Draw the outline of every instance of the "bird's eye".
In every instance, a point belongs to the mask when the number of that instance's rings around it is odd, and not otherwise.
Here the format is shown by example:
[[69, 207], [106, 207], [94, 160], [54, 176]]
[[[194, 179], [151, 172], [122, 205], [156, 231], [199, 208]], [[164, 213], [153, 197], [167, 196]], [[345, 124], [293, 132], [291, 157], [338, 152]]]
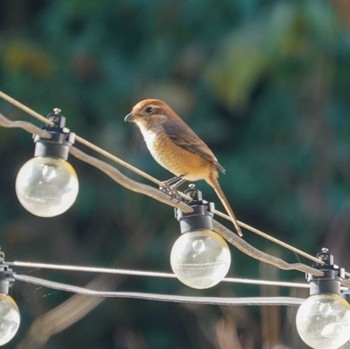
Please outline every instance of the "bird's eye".
[[145, 110], [145, 112], [150, 114], [153, 113], [154, 109], [153, 107], [147, 107]]

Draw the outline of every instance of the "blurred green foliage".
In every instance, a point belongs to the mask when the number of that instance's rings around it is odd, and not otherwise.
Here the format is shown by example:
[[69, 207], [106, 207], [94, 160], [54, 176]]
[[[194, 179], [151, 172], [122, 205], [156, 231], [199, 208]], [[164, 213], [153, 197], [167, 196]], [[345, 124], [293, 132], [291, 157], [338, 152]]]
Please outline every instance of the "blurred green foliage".
[[[167, 179], [171, 175], [156, 164], [146, 150], [138, 130], [123, 123], [123, 118], [138, 100], [149, 97], [164, 99], [184, 118], [211, 147], [228, 172], [219, 178], [238, 218], [312, 254], [326, 244], [336, 256], [336, 261], [346, 267], [349, 260], [347, 251], [350, 222], [348, 216], [350, 185], [350, 119], [347, 115], [350, 103], [347, 92], [350, 81], [350, 9], [345, 1], [222, 0], [218, 2], [206, 0], [117, 0], [90, 0], [48, 1], [4, 0], [0, 4], [0, 69], [1, 89], [42, 114], [48, 114], [56, 105], [62, 109], [72, 130], [160, 179]], [[31, 216], [21, 208], [14, 195], [14, 179], [21, 164], [33, 154], [30, 136], [20, 131], [1, 129], [0, 146], [1, 178], [0, 243], [10, 259], [163, 270], [169, 271], [169, 251], [179, 231], [171, 209], [121, 188], [96, 170], [71, 158], [80, 178], [80, 195], [74, 207], [63, 216], [48, 220]], [[292, 348], [303, 348], [295, 332], [292, 316], [284, 311], [277, 338], [267, 338], [262, 329], [258, 310], [156, 304], [129, 300], [108, 300], [73, 327], [49, 340], [44, 348], [83, 348], [221, 349], [219, 322], [223, 319], [237, 328], [242, 348], [273, 348], [274, 340]], [[23, 315], [23, 324], [16, 338], [8, 347], [13, 348], [24, 339], [32, 321], [64, 300], [64, 295], [19, 284], [13, 290]], [[204, 292], [191, 291], [175, 281], [128, 279], [117, 280], [121, 288], [157, 292], [218, 295], [256, 295], [256, 288], [225, 284]], [[230, 276], [262, 278], [257, 262], [232, 249], [233, 264]], [[246, 232], [245, 238], [254, 245], [295, 262], [297, 257]], [[0, 112], [13, 119], [29, 119], [27, 115], [0, 100]], [[46, 274], [61, 281], [84, 284], [92, 277], [85, 275]], [[215, 195], [206, 185], [198, 183], [207, 199], [216, 201]], [[297, 274], [281, 273], [278, 278], [294, 280]]]

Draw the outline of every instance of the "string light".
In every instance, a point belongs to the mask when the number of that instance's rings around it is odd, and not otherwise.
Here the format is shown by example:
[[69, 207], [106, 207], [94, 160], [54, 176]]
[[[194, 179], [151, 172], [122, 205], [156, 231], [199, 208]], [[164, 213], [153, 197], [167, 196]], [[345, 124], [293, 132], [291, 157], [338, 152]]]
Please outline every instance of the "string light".
[[196, 189], [194, 185], [190, 185], [190, 189], [186, 190], [185, 194], [191, 197], [191, 201], [189, 203], [194, 211], [190, 213], [184, 213], [178, 209], [175, 210], [177, 220], [180, 222], [181, 235], [174, 244], [171, 250], [170, 259], [172, 270], [181, 282], [190, 287], [198, 289], [203, 289], [211, 287], [219, 283], [226, 275], [230, 267], [231, 261], [231, 255], [227, 244], [224, 239], [213, 231], [213, 225], [212, 221], [214, 208], [214, 204], [206, 202], [202, 197], [202, 193]]
[[[89, 155], [74, 147], [70, 147], [70, 153], [79, 159], [97, 168], [128, 189], [151, 197], [161, 202], [180, 209], [186, 213], [186, 206], [182, 201], [176, 202], [162, 192], [154, 188], [135, 181], [123, 175], [116, 169], [105, 162]], [[213, 223], [216, 231], [228, 241], [244, 253], [263, 262], [272, 264], [281, 269], [286, 270], [297, 270], [310, 273], [320, 273], [317, 269], [313, 268], [302, 263], [296, 263], [292, 264], [258, 250], [241, 239], [237, 240], [236, 235], [225, 227], [214, 221]], [[160, 181], [100, 148], [88, 141], [76, 135], [76, 140], [106, 157], [155, 183], [160, 183]], [[238, 222], [242, 227], [267, 239], [277, 244], [309, 259], [319, 264], [324, 262], [307, 253], [285, 243], [243, 222]], [[31, 123], [23, 121], [12, 121], [0, 114], [0, 126], [5, 127], [16, 127], [21, 128], [31, 133], [42, 135], [43, 131]], [[0, 90], [0, 97], [16, 107], [26, 112], [30, 115], [52, 126], [52, 122]], [[225, 214], [215, 210], [215, 214], [228, 218]], [[182, 198], [185, 194], [178, 192]], [[345, 276], [350, 276], [347, 272]]]
[[48, 115], [48, 119], [53, 122], [54, 126], [47, 126], [43, 128], [50, 134], [50, 138], [45, 138], [38, 136], [34, 136], [35, 148], [35, 157], [24, 164], [17, 175], [16, 184], [16, 193], [19, 200], [23, 207], [31, 213], [41, 217], [51, 217], [59, 215], [68, 210], [75, 201], [77, 196], [79, 187], [77, 175], [73, 167], [66, 161], [68, 157], [69, 148], [74, 142], [74, 134], [69, 132], [65, 125], [65, 119], [58, 108], [55, 108], [53, 113]]
[[4, 253], [1, 252], [0, 255], [0, 346], [5, 344], [12, 340], [12, 339], [16, 334], [18, 330], [20, 323], [20, 315], [18, 307], [12, 297], [8, 295], [9, 289], [13, 284], [15, 279], [12, 274], [12, 270], [4, 262]]
[[[350, 276], [344, 270], [334, 265], [332, 256], [327, 251], [323, 251], [315, 257], [311, 256], [276, 239], [269, 237], [269, 239], [314, 261], [315, 265], [310, 267], [301, 263], [291, 264], [274, 257], [269, 260], [268, 255], [261, 252], [258, 257], [253, 255], [254, 248], [245, 242], [234, 241], [241, 249], [244, 245], [246, 254], [288, 270], [292, 269], [309, 272], [310, 296], [300, 307], [297, 316], [297, 329], [302, 339], [313, 348], [317, 349], [325, 347], [333, 349], [346, 345], [350, 338], [350, 308], [348, 303], [340, 293], [340, 284], [349, 285], [349, 280], [345, 280], [345, 276]], [[171, 254], [171, 266], [176, 276], [184, 283], [195, 288], [208, 288], [223, 280], [230, 266], [231, 259], [226, 241], [213, 231], [213, 227], [218, 227], [218, 223], [212, 221], [214, 209], [211, 204], [204, 201], [198, 191], [193, 188], [193, 192], [189, 193], [193, 200], [187, 202], [192, 209], [191, 211], [176, 209], [176, 216], [180, 223], [182, 235], [174, 245]], [[73, 136], [65, 127], [65, 119], [60, 115], [60, 111], [56, 110], [46, 122], [49, 126], [44, 128], [50, 135], [49, 140], [46, 135], [36, 137], [36, 157], [51, 157], [65, 161], [68, 155], [68, 149], [72, 150]], [[182, 296], [155, 295], [129, 292], [101, 292], [26, 276], [13, 274], [17, 280], [45, 286], [61, 290], [94, 296], [111, 297], [125, 297], [155, 300], [178, 301], [182, 302], [193, 301]], [[12, 274], [7, 272], [8, 265], [4, 265], [3, 274], [7, 276], [0, 280], [0, 346], [1, 344], [1, 320], [6, 318], [1, 316], [1, 304], [11, 304], [9, 313], [17, 314], [17, 322], [11, 328], [16, 330], [4, 332], [12, 334], [7, 337], [3, 335], [7, 343], [15, 334], [19, 325], [19, 314], [17, 306], [7, 294], [8, 288], [2, 293], [3, 288], [2, 284], [10, 285]], [[25, 199], [31, 198], [28, 192], [21, 191], [21, 182], [19, 173], [17, 180], [20, 184], [16, 188], [19, 199], [26, 209], [36, 215], [49, 217], [62, 213], [72, 205], [78, 192], [78, 185], [76, 179], [76, 188], [67, 188], [72, 192], [76, 191], [74, 198], [64, 210], [58, 209], [55, 213], [32, 209], [33, 202], [26, 207]], [[259, 298], [261, 302], [246, 298], [225, 304], [256, 304], [264, 305], [275, 304], [296, 305], [301, 303], [301, 299], [284, 299], [278, 296], [275, 300]], [[159, 181], [104, 151], [79, 137], [80, 142], [86, 145], [141, 175], [159, 185]], [[27, 107], [14, 100], [0, 91], [0, 97], [10, 102], [36, 117], [41, 116]], [[11, 127], [20, 127], [27, 130], [34, 127], [24, 122], [19, 122], [15, 125], [8, 120], [0, 126]], [[240, 225], [267, 238], [264, 233], [239, 221]], [[210, 302], [221, 301], [212, 297], [205, 300], [203, 296], [200, 302], [207, 304], [223, 304]], [[65, 155], [57, 154], [58, 144], [63, 145]], [[207, 274], [195, 266], [209, 265]], [[209, 254], [207, 246], [208, 241], [216, 246]], [[45, 181], [45, 175], [52, 177], [49, 171], [44, 170], [40, 173], [46, 172], [39, 182]], [[74, 152], [79, 156], [84, 157], [76, 148]], [[229, 234], [228, 241], [232, 242], [233, 237]], [[76, 174], [71, 167], [68, 172]], [[166, 199], [160, 201], [170, 203]], [[171, 206], [179, 207], [178, 203]], [[110, 169], [104, 173], [110, 174]], [[226, 232], [220, 235], [225, 237]], [[187, 254], [187, 259], [182, 257]], [[193, 260], [188, 260], [189, 255]], [[42, 200], [39, 194], [38, 199]], [[55, 192], [59, 192], [56, 187]]]
[[[272, 264], [284, 270], [297, 270], [309, 273], [315, 275], [319, 274], [318, 270], [301, 263], [290, 264], [278, 258], [259, 251], [240, 239], [240, 242], [235, 241], [234, 245], [242, 251], [250, 256], [258, 259], [264, 262]], [[161, 183], [159, 181], [140, 170], [100, 148], [88, 141], [76, 135], [76, 140], [105, 156], [146, 178], [156, 183]], [[71, 146], [70, 150], [75, 156], [83, 161], [87, 162], [91, 161], [91, 164], [107, 174], [116, 181], [115, 175], [117, 171], [106, 163], [88, 155]], [[150, 187], [143, 189], [145, 186], [137, 182], [128, 179], [131, 183], [124, 186], [131, 190], [135, 187], [141, 187], [137, 191], [155, 198], [160, 201], [176, 207], [183, 206], [182, 202], [175, 203], [171, 200], [166, 200], [160, 194], [161, 192], [154, 191], [154, 188]], [[53, 125], [53, 122], [1, 91], [0, 92], [0, 97], [25, 112], [49, 125]], [[27, 122], [21, 121], [11, 121], [0, 114], [0, 125], [4, 127], [19, 127], [30, 132], [34, 129], [36, 134], [43, 134], [42, 130], [38, 129], [33, 125]], [[314, 261], [320, 265], [324, 262], [308, 254], [274, 238], [270, 237], [270, 240], [307, 258]], [[227, 229], [222, 230], [222, 226], [214, 221], [215, 230], [220, 232], [220, 235], [232, 243], [232, 238], [236, 236]], [[250, 226], [245, 223], [239, 222], [241, 226], [266, 238], [268, 235], [255, 228]], [[218, 211], [214, 211], [221, 216], [226, 216]], [[350, 276], [349, 272], [344, 274]], [[254, 250], [253, 254], [250, 250]], [[126, 183], [120, 183], [123, 185]]]
[[[155, 184], [160, 185], [161, 181], [151, 176], [147, 173], [141, 170], [112, 154], [76, 134], [75, 135], [75, 140], [81, 144], [135, 173]], [[267, 234], [258, 229], [238, 220], [239, 225], [248, 230], [267, 239], [316, 263], [322, 264], [323, 262], [315, 257]], [[53, 124], [51, 121], [32, 109], [0, 90], [0, 97], [17, 108], [25, 112], [45, 124], [52, 126]], [[0, 125], [4, 127], [19, 127], [30, 133], [41, 134], [43, 130], [36, 128], [33, 124], [22, 121], [11, 121], [0, 114]], [[95, 157], [90, 157], [73, 147], [71, 147], [70, 152], [72, 153], [81, 160], [88, 162], [103, 171], [106, 163], [98, 161]], [[161, 200], [158, 196], [153, 194], [149, 195], [156, 198], [161, 202], [169, 204], [167, 205], [178, 207], [170, 200], [167, 202]], [[215, 214], [228, 220], [230, 220], [229, 216], [219, 211], [215, 210]], [[183, 193], [179, 192], [178, 193], [182, 198], [186, 198]], [[139, 183], [133, 182], [137, 187]], [[131, 186], [127, 189], [134, 190]], [[350, 277], [350, 273], [345, 275]], [[107, 170], [102, 172], [108, 172]], [[141, 190], [139, 192], [143, 193]]]
[[300, 336], [306, 344], [315, 349], [338, 349], [350, 339], [350, 308], [349, 304], [340, 294], [340, 279], [344, 278], [344, 270], [335, 265], [333, 256], [329, 253], [328, 249], [325, 248], [316, 256], [326, 262], [322, 267], [325, 276], [317, 277], [308, 275], [308, 279], [310, 283], [310, 296], [300, 307], [297, 312], [296, 321], [297, 330]]
[[[168, 195], [161, 191], [153, 187], [136, 181], [126, 176], [114, 167], [101, 160], [87, 154], [76, 147], [72, 146], [69, 153], [78, 159], [96, 168], [107, 175], [117, 183], [132, 191], [148, 196], [158, 201], [179, 209], [184, 212], [192, 212], [192, 208], [182, 201], [174, 200]], [[254, 247], [239, 237], [234, 233], [218, 222], [213, 219], [213, 224], [214, 230], [228, 242], [247, 255], [258, 260], [275, 266], [283, 270], [295, 270], [314, 275], [322, 275], [321, 271], [303, 263], [289, 263], [282, 259], [262, 251]], [[49, 134], [45, 131], [28, 122], [22, 121], [12, 121], [0, 113], [0, 126], [10, 128], [20, 128], [43, 137], [49, 137]], [[323, 261], [274, 238], [270, 240], [315, 262], [322, 265]], [[265, 237], [267, 234], [245, 223], [240, 222], [240, 225], [246, 229]], [[343, 279], [343, 283], [350, 287], [350, 283]], [[182, 197], [186, 195], [184, 193], [180, 193]], [[344, 273], [349, 277], [350, 273]], [[218, 214], [217, 209], [214, 214]], [[0, 90], [0, 97], [2, 93]]]

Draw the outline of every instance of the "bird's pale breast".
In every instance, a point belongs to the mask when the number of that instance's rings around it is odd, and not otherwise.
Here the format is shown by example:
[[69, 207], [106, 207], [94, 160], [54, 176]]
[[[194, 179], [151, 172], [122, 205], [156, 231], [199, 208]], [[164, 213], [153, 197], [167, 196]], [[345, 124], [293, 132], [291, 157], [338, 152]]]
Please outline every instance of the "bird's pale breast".
[[160, 129], [148, 129], [140, 125], [140, 129], [142, 133], [147, 146], [154, 159], [163, 167], [177, 176], [183, 176], [188, 180], [194, 181], [207, 178], [213, 169], [213, 164], [206, 159], [183, 148], [177, 145], [169, 138], [165, 132]]

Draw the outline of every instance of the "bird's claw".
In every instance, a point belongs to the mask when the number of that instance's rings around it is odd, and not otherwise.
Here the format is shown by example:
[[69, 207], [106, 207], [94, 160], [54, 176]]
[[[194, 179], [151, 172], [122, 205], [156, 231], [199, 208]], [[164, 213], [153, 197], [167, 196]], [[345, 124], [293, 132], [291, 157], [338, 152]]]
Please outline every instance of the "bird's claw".
[[177, 190], [178, 187], [185, 182], [185, 179], [181, 176], [176, 176], [160, 183], [159, 189], [163, 192], [170, 196], [171, 198], [176, 200], [177, 202], [181, 202], [181, 198]]
[[170, 197], [178, 202], [182, 201], [181, 200], [181, 198], [176, 189], [170, 185], [165, 181], [166, 182], [162, 182], [159, 187], [160, 190], [170, 196]]

